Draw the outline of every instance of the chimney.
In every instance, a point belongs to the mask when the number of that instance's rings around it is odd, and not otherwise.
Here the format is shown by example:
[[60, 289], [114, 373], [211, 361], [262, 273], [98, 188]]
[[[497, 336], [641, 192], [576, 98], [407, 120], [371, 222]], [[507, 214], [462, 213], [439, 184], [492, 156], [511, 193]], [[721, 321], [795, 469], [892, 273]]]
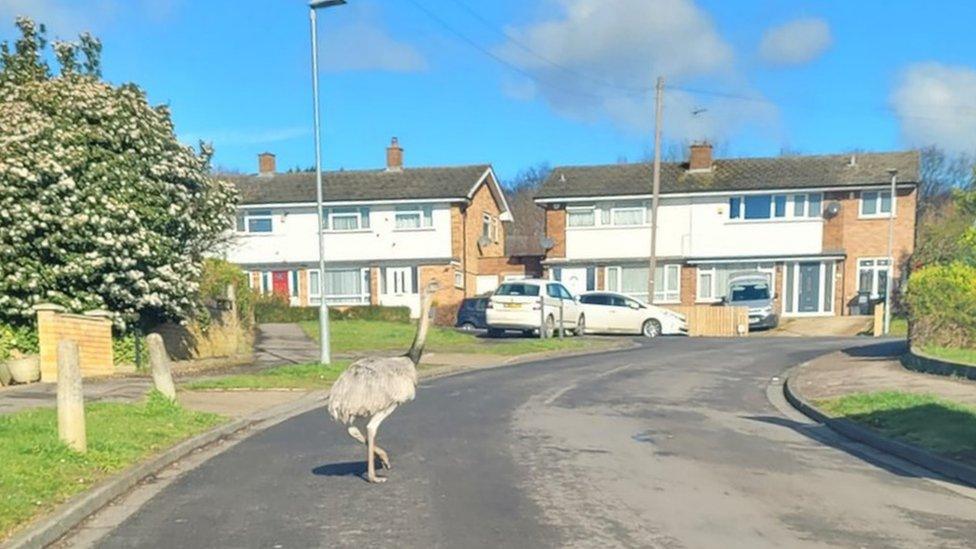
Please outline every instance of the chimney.
[[392, 137], [390, 145], [386, 148], [386, 157], [387, 171], [401, 171], [403, 167], [403, 149], [399, 146], [397, 137]]
[[276, 158], [274, 154], [269, 152], [265, 152], [258, 154], [259, 172], [259, 176], [271, 176], [275, 174], [276, 170]]
[[693, 143], [690, 148], [689, 171], [710, 171], [712, 168], [712, 146], [709, 142]]

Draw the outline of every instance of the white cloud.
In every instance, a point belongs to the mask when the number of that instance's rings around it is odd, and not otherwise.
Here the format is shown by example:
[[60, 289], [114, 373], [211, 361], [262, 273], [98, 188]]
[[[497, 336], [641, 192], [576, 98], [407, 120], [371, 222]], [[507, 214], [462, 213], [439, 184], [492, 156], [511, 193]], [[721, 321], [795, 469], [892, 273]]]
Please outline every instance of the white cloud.
[[976, 150], [976, 68], [946, 65], [935, 62], [910, 64], [902, 73], [890, 97], [890, 103], [900, 121], [902, 138], [911, 146], [937, 145], [950, 151], [972, 153]]
[[807, 63], [817, 58], [829, 48], [833, 40], [829, 25], [823, 18], [802, 18], [768, 29], [764, 34], [759, 46], [759, 52], [762, 59], [773, 65], [795, 65]]
[[212, 142], [216, 147], [225, 146], [258, 145], [290, 140], [311, 134], [311, 129], [304, 126], [256, 129], [223, 129], [206, 131], [180, 132], [179, 136], [181, 141], [195, 146], [199, 141]]
[[374, 70], [401, 72], [413, 72], [425, 70], [428, 66], [425, 58], [411, 45], [398, 41], [392, 37], [375, 21], [356, 21], [321, 34], [320, 49], [328, 55], [320, 55], [320, 66], [323, 70], [335, 72], [343, 71]]
[[[509, 83], [503, 88], [511, 97], [524, 98], [528, 89], [561, 114], [583, 120], [595, 121], [607, 119], [619, 126], [636, 131], [648, 131], [653, 122], [652, 87], [656, 76], [664, 74], [669, 85], [693, 84], [740, 94], [757, 95], [745, 83], [734, 67], [734, 52], [718, 33], [708, 13], [698, 7], [693, 0], [553, 0], [552, 18], [531, 25], [505, 30], [511, 39], [495, 50], [497, 54], [531, 75], [531, 85], [514, 86]], [[717, 139], [749, 124], [775, 124], [776, 110], [770, 103], [750, 102], [694, 95], [677, 90], [668, 90], [665, 101], [666, 138], [675, 140], [708, 138]], [[709, 109], [696, 116], [691, 111], [703, 107]]]
[[166, 22], [178, 9], [183, 0], [89, 0], [82, 2], [75, 0], [0, 0], [0, 34], [5, 35], [14, 32], [12, 25], [15, 17], [27, 16], [47, 26], [51, 38], [73, 39], [82, 31], [98, 31], [115, 23], [124, 9], [135, 10], [140, 15], [144, 15], [156, 23]]

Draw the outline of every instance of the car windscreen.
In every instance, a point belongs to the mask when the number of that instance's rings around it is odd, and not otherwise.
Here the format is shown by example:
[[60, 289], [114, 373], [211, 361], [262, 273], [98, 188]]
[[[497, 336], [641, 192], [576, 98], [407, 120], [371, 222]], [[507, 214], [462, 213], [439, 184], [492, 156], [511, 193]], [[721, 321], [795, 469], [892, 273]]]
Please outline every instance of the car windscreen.
[[744, 301], [767, 300], [770, 296], [768, 283], [760, 282], [758, 283], [752, 283], [734, 284], [731, 286], [730, 301]]
[[495, 295], [502, 296], [539, 296], [539, 286], [530, 284], [518, 283], [504, 283], [495, 290]]

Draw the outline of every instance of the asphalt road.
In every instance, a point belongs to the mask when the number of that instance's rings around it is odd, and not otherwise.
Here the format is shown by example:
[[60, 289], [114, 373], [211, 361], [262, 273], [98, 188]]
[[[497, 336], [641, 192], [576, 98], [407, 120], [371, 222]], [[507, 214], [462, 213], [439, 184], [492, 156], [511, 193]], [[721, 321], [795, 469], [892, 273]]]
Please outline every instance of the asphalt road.
[[395, 465], [384, 485], [363, 482], [363, 450], [320, 410], [304, 414], [243, 441], [170, 484], [98, 544], [105, 547], [546, 547], [971, 547], [976, 537], [976, 501], [959, 492], [904, 471], [856, 457], [830, 432], [783, 415], [765, 396], [769, 380], [791, 366], [817, 355], [866, 340], [745, 339], [725, 340], [667, 338], [638, 349], [475, 372], [423, 383], [417, 401], [399, 409], [384, 425], [379, 437]]

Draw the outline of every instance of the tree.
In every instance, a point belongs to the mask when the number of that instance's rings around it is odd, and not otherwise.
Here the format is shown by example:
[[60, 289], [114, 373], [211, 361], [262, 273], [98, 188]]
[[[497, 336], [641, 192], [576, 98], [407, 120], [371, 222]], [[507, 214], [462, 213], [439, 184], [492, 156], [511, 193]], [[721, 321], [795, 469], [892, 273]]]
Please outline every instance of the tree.
[[510, 247], [510, 251], [518, 253], [542, 253], [541, 240], [545, 232], [545, 212], [534, 203], [534, 198], [551, 171], [547, 163], [540, 163], [520, 171], [506, 187], [506, 199], [509, 205], [514, 221], [507, 232], [506, 239]]
[[950, 197], [952, 190], [971, 188], [974, 180], [973, 176], [976, 165], [976, 160], [972, 155], [962, 154], [951, 154], [933, 145], [921, 149], [919, 200], [921, 209], [925, 211], [929, 206], [943, 203]]
[[15, 21], [22, 36], [12, 45], [0, 44], [0, 307], [0, 319], [22, 324], [33, 317], [32, 307], [41, 302], [53, 302], [74, 311], [105, 309], [113, 313], [118, 327], [139, 319], [182, 319], [194, 309], [203, 259], [225, 242], [237, 199], [233, 187], [210, 176], [211, 147], [201, 143], [199, 152], [178, 142], [167, 106], [150, 107], [143, 91], [134, 84], [115, 86], [100, 80], [100, 41], [84, 34], [77, 43], [57, 42], [52, 45], [61, 71], [53, 75], [43, 56], [46, 45], [44, 28], [23, 17]]

